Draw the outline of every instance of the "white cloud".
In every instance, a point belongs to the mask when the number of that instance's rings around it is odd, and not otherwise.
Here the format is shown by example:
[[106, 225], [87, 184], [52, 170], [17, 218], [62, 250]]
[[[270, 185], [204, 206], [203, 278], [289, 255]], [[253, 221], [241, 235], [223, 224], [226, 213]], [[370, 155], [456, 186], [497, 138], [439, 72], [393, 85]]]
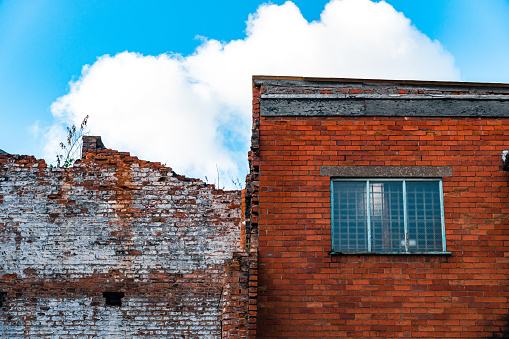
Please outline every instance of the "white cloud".
[[33, 138], [38, 138], [41, 132], [40, 120], [36, 120], [28, 129], [29, 132]]
[[52, 104], [52, 112], [57, 120], [78, 125], [86, 114], [90, 114], [89, 125], [92, 134], [102, 136], [106, 146], [124, 151], [130, 151], [144, 159], [166, 163], [176, 171], [187, 176], [213, 179], [217, 177], [216, 164], [220, 171], [223, 183], [231, 188], [229, 174], [243, 181], [247, 168], [246, 163], [251, 121], [251, 76], [255, 74], [336, 77], [410, 79], [431, 80], [458, 80], [459, 73], [454, 64], [454, 58], [436, 41], [432, 41], [416, 29], [405, 16], [383, 1], [376, 3], [366, 0], [335, 0], [326, 5], [319, 21], [307, 22], [293, 3], [288, 2], [283, 5], [263, 5], [248, 19], [245, 39], [222, 43], [216, 40], [205, 40], [194, 54], [186, 57], [170, 54], [151, 56], [125, 52], [114, 56], [103, 55], [91, 66], [84, 66], [80, 79], [70, 83], [70, 92]]

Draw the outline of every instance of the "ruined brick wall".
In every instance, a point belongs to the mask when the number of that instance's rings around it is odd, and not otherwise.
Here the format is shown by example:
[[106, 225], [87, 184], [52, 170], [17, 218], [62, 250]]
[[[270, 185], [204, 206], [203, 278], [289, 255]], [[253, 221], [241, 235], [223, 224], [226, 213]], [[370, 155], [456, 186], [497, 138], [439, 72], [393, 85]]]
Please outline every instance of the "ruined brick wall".
[[259, 138], [260, 116], [260, 97], [261, 89], [253, 86], [252, 113], [252, 129], [251, 148], [248, 154], [248, 158], [250, 170], [246, 181], [245, 200], [246, 236], [249, 242], [248, 253], [249, 267], [250, 267], [248, 284], [249, 290], [248, 301], [249, 305], [248, 330], [248, 338], [251, 339], [257, 338], [258, 334], [257, 330], [258, 326], [258, 263], [259, 229], [258, 225], [259, 221], [259, 183], [260, 159]]
[[[99, 138], [89, 137], [84, 140], [84, 158], [71, 168], [48, 168], [44, 162], [27, 156], [0, 155], [0, 290], [2, 302], [0, 308], [0, 338], [38, 337], [69, 338], [94, 336], [124, 338], [144, 336], [199, 338], [221, 338], [223, 304], [230, 293], [225, 283], [235, 252], [243, 252], [240, 241], [241, 193], [237, 191], [225, 192], [198, 180], [176, 175], [171, 169], [160, 164], [143, 161], [124, 153], [104, 148]], [[105, 292], [124, 293], [120, 306], [106, 306]]]
[[[417, 338], [505, 338], [509, 319], [509, 175], [501, 169], [501, 152], [509, 147], [508, 86], [494, 89], [486, 86], [374, 83], [370, 82], [306, 82], [263, 79], [256, 81], [255, 98], [262, 98], [254, 106], [255, 129], [253, 139], [259, 140], [259, 152], [254, 160], [259, 167], [251, 173], [256, 189], [259, 240], [257, 338], [391, 338], [400, 337]], [[443, 177], [446, 242], [450, 255], [341, 254], [331, 255], [331, 217], [330, 176], [320, 171], [325, 166], [376, 166], [446, 166], [452, 168], [452, 176]], [[446, 98], [436, 103], [451, 109], [433, 112], [433, 95]], [[418, 107], [401, 116], [392, 116], [402, 105]], [[405, 95], [429, 95], [426, 100], [398, 98]], [[489, 107], [500, 107], [494, 114], [502, 113], [506, 116], [489, 116]], [[369, 107], [388, 108], [393, 111], [376, 111], [365, 112]], [[498, 95], [499, 103], [483, 95]], [[380, 86], [387, 94], [377, 92]], [[465, 99], [454, 96], [469, 95]], [[378, 95], [378, 101], [369, 95]]]
[[254, 237], [252, 231], [247, 229], [251, 224], [250, 212], [247, 212], [247, 201], [250, 195], [247, 190], [243, 190], [241, 209], [242, 216], [241, 239], [241, 245], [244, 251], [234, 253], [234, 257], [232, 261], [225, 266], [225, 273], [223, 299], [223, 321], [222, 326], [224, 339], [229, 338], [254, 338], [256, 334], [253, 330], [256, 324], [256, 288], [253, 284], [257, 276], [257, 247], [253, 242]]

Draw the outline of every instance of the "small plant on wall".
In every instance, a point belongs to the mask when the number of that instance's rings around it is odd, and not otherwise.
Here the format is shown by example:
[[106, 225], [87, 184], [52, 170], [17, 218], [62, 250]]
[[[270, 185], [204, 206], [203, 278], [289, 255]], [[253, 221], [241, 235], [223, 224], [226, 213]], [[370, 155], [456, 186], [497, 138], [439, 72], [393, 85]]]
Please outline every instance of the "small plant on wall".
[[77, 128], [74, 124], [70, 127], [67, 127], [67, 137], [66, 142], [60, 142], [59, 147], [60, 145], [61, 151], [57, 155], [56, 165], [51, 165], [51, 167], [58, 167], [67, 168], [73, 165], [75, 161], [81, 158], [82, 144], [82, 140], [83, 136], [87, 134], [86, 127], [89, 116], [87, 115], [83, 120], [79, 128]]

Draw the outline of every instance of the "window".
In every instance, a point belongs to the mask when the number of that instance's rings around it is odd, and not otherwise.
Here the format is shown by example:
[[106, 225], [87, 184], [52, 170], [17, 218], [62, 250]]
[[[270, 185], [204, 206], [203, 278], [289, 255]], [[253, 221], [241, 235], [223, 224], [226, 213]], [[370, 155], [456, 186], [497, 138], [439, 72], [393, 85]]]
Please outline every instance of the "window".
[[443, 209], [442, 180], [436, 179], [333, 179], [331, 183], [332, 211], [332, 252], [349, 253], [445, 253], [445, 239]]

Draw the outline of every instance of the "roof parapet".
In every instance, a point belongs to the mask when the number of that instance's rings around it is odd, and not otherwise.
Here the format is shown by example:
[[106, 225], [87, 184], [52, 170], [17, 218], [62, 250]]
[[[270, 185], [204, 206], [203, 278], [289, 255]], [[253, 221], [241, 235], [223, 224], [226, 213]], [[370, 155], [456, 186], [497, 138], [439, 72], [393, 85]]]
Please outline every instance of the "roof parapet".
[[353, 116], [357, 117], [368, 116], [432, 117], [509, 117], [509, 84], [497, 84], [454, 82], [356, 79], [301, 78], [281, 77], [270, 77], [254, 76], [253, 80], [254, 86], [261, 89], [260, 116]]

